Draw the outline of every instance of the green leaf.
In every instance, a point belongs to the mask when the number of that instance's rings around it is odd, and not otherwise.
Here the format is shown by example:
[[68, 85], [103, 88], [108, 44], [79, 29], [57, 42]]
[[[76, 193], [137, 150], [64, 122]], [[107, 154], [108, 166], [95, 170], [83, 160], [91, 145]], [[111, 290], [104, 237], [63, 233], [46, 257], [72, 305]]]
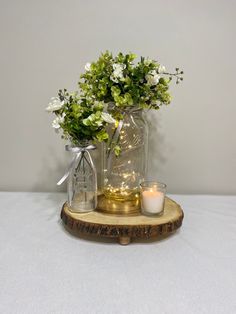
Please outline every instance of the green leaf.
[[114, 152], [117, 157], [120, 155], [121, 151], [121, 149], [119, 145], [116, 145], [114, 148]]

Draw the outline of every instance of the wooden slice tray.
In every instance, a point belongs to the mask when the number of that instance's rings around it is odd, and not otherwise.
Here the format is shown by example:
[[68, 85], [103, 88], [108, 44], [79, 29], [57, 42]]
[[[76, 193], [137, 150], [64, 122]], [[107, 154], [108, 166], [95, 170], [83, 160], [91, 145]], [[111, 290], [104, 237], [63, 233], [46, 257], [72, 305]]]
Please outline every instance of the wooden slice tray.
[[79, 235], [102, 237], [117, 238], [120, 244], [126, 245], [130, 243], [131, 239], [137, 238], [141, 239], [158, 238], [170, 234], [181, 227], [184, 215], [180, 206], [174, 201], [166, 197], [164, 211], [163, 215], [159, 217], [149, 217], [145, 216], [140, 213], [135, 216], [125, 216], [108, 214], [97, 211], [86, 213], [72, 213], [69, 209], [66, 203], [63, 206], [61, 213], [61, 218], [68, 230], [75, 232]]

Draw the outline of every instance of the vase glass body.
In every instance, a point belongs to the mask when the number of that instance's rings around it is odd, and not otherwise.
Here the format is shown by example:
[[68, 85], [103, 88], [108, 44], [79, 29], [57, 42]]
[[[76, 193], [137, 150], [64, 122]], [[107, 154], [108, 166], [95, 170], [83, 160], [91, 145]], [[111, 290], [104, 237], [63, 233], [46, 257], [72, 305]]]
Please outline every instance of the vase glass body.
[[[136, 200], [139, 196], [139, 184], [145, 179], [147, 167], [148, 151], [148, 127], [146, 119], [146, 115], [144, 111], [136, 109], [137, 110], [130, 110], [123, 113], [123, 119], [120, 125], [116, 128], [114, 127], [109, 130], [109, 134], [111, 139], [104, 147], [103, 152], [103, 190], [104, 194], [107, 198], [119, 201], [129, 201]], [[114, 148], [117, 144], [120, 148], [120, 155], [116, 157]]]
[[[87, 212], [95, 210], [97, 205], [97, 175], [96, 170], [89, 150], [84, 149], [80, 152], [76, 162], [73, 165], [70, 171], [68, 182], [68, 202], [70, 210], [74, 212]], [[84, 143], [78, 145], [79, 149], [89, 145]]]

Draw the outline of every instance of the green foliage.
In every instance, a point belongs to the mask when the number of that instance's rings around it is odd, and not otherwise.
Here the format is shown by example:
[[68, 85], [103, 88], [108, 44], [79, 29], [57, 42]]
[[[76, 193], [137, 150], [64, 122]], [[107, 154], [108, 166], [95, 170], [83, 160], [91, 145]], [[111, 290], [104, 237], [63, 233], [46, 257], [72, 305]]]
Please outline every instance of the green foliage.
[[182, 78], [180, 75], [184, 73], [177, 68], [175, 73], [168, 73], [162, 70], [164, 67], [156, 61], [141, 57], [140, 61], [135, 64], [132, 62], [136, 59], [136, 55], [132, 54], [125, 54], [120, 53], [114, 58], [111, 53], [107, 51], [101, 55], [97, 61], [92, 63], [89, 70], [81, 75], [81, 79], [78, 83], [81, 91], [82, 97], [89, 99], [93, 98], [107, 103], [111, 102], [114, 103], [117, 108], [123, 109], [129, 107], [134, 107], [154, 109], [158, 109], [161, 105], [170, 103], [171, 99], [169, 92], [170, 77], [176, 77], [177, 84]]
[[[141, 57], [140, 61], [133, 63], [137, 58], [135, 54], [124, 54], [120, 53], [115, 57], [108, 51], [100, 55], [97, 61], [85, 66], [86, 71], [82, 75], [78, 84], [80, 94], [77, 92], [72, 94], [68, 93], [66, 89], [59, 90], [58, 97], [53, 98], [46, 111], [54, 112], [56, 119], [52, 122], [55, 129], [62, 129], [63, 133], [62, 137], [69, 139], [75, 143], [83, 141], [108, 141], [107, 127], [109, 123], [115, 123], [116, 128], [119, 121], [123, 119], [123, 113], [131, 109], [159, 109], [161, 105], [171, 103], [171, 96], [169, 92], [169, 85], [173, 77], [176, 78], [176, 84], [183, 80], [182, 76], [183, 72], [176, 68], [175, 74], [166, 72], [165, 67], [156, 61], [147, 58]], [[113, 149], [117, 157], [120, 153], [120, 148], [117, 144]]]
[[114, 148], [114, 152], [117, 157], [120, 155], [121, 151], [121, 149], [119, 145], [116, 145]]
[[106, 130], [107, 122], [103, 120], [102, 115], [101, 117], [104, 107], [103, 102], [96, 102], [92, 105], [87, 102], [86, 99], [82, 99], [77, 96], [77, 94], [69, 94], [65, 89], [64, 91], [60, 90], [58, 95], [60, 100], [64, 102], [63, 107], [54, 113], [58, 116], [63, 116], [64, 118], [60, 125], [61, 129], [63, 129], [63, 137], [69, 139], [76, 144], [79, 142], [86, 140], [99, 141], [99, 142], [104, 141], [108, 139], [108, 134]]

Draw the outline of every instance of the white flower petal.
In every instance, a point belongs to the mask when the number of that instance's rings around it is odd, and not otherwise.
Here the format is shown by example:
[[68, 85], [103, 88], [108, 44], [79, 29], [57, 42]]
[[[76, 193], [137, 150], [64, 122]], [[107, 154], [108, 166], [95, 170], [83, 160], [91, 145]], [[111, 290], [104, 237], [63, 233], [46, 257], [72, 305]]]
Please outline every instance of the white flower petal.
[[86, 71], [90, 71], [91, 69], [91, 63], [86, 63], [85, 68]]
[[58, 129], [60, 128], [59, 121], [58, 123], [58, 118], [57, 118], [53, 120], [52, 125], [53, 128]]
[[115, 83], [116, 82], [115, 80], [119, 78], [123, 78], [124, 77], [123, 74], [123, 70], [124, 70], [126, 66], [123, 64], [116, 63], [114, 64], [113, 65], [113, 70], [114, 70], [112, 75], [111, 77], [111, 81], [112, 79]]
[[57, 97], [53, 97], [51, 100], [50, 104], [49, 102], [47, 109], [46, 107], [46, 111], [51, 112], [57, 111], [57, 110], [61, 109], [64, 105], [64, 101], [59, 101], [61, 100]]
[[108, 123], [115, 123], [116, 121], [109, 113], [103, 112], [102, 112], [101, 116], [104, 121]]
[[155, 70], [153, 70], [149, 72], [145, 77], [147, 81], [147, 84], [151, 86], [156, 85], [157, 85], [160, 79], [160, 77]]
[[159, 65], [158, 72], [160, 74], [167, 72], [166, 71], [166, 69], [164, 65]]
[[151, 59], [147, 58], [144, 60], [144, 64], [148, 66], [153, 62]]
[[110, 78], [113, 82], [118, 83], [118, 79], [116, 78], [112, 75], [111, 74]]
[[60, 116], [56, 117], [53, 121], [52, 123], [52, 127], [56, 129], [59, 129], [60, 128], [60, 124], [64, 122], [65, 114], [64, 112], [62, 116]]

